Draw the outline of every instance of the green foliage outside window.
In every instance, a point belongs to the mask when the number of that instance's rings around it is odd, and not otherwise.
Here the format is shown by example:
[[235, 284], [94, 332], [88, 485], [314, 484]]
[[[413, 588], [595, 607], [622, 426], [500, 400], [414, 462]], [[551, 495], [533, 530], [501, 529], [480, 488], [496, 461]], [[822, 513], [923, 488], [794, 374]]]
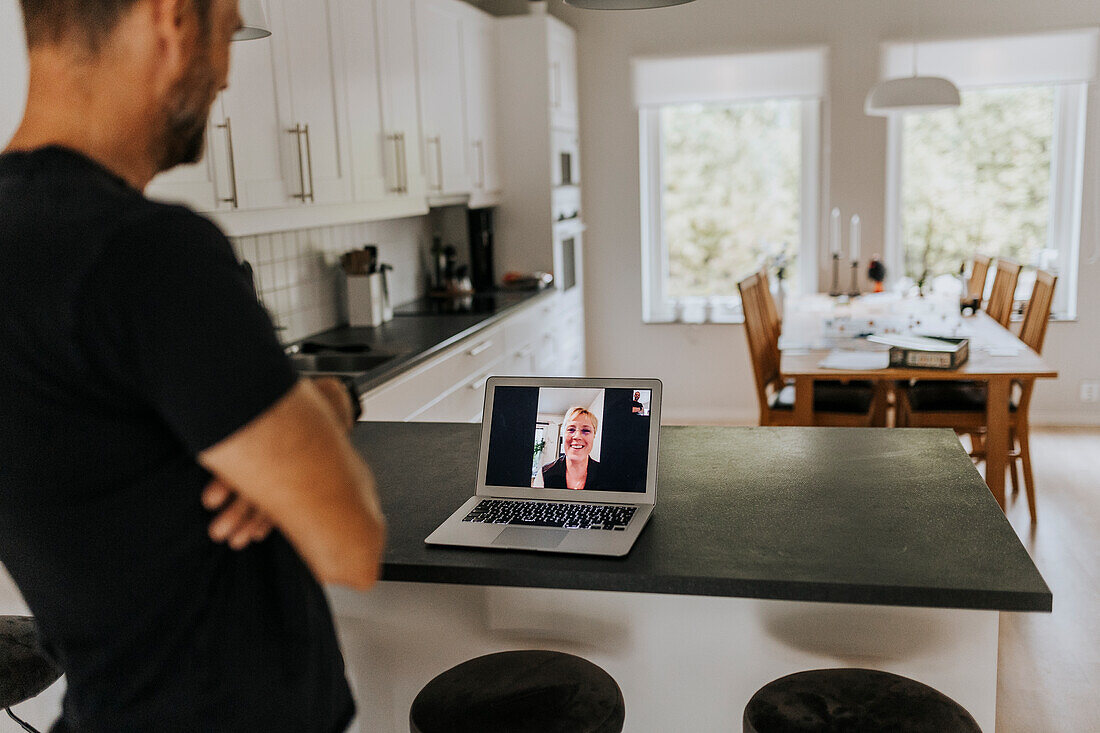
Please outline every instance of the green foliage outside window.
[[1026, 265], [1038, 261], [1039, 252], [1046, 248], [1050, 215], [1051, 166], [1054, 116], [1054, 90], [1049, 86], [964, 91], [960, 108], [905, 117], [902, 156], [902, 228], [906, 275], [915, 280], [925, 271], [931, 276], [954, 273], [977, 253], [993, 257], [1006, 257]]
[[797, 100], [769, 100], [731, 105], [708, 105], [696, 104], [666, 107], [661, 110], [662, 152], [662, 202], [665, 243], [668, 255], [667, 294], [672, 297], [737, 295], [737, 281], [786, 251], [786, 277], [793, 281], [797, 276], [796, 256], [800, 239], [801, 155], [801, 103]]

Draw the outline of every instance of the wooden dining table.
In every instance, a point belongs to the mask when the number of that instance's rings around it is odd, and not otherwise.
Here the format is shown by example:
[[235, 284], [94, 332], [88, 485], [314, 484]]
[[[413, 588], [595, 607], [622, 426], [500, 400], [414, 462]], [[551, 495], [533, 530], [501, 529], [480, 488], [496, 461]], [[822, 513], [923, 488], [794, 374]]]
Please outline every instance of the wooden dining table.
[[[841, 302], [820, 294], [787, 300], [780, 342], [781, 356], [780, 371], [783, 377], [794, 381], [796, 424], [814, 425], [813, 383], [822, 380], [868, 380], [885, 390], [897, 380], [967, 380], [987, 383], [985, 452], [987, 485], [1003, 509], [1005, 505], [1005, 471], [1011, 446], [1010, 423], [1010, 402], [1013, 383], [1059, 376], [1042, 357], [983, 312], [964, 317], [958, 313], [957, 299], [913, 298], [868, 296]], [[862, 368], [855, 353], [888, 348], [867, 342], [862, 336], [885, 333], [935, 335], [970, 339], [968, 360], [957, 369], [905, 368]], [[845, 369], [844, 359], [830, 359], [842, 368], [827, 365], [827, 356], [850, 356], [851, 366]]]

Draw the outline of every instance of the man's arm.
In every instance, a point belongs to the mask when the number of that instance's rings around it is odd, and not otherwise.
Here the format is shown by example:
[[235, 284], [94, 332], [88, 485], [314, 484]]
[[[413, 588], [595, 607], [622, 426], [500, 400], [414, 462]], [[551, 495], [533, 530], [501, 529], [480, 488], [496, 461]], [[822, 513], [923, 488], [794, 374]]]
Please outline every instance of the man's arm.
[[276, 525], [291, 542], [320, 581], [337, 583], [357, 588], [367, 588], [377, 580], [384, 541], [385, 527], [371, 474], [346, 437], [346, 419], [319, 388], [308, 380], [300, 380], [288, 393], [265, 412], [232, 434], [199, 454], [198, 462]]

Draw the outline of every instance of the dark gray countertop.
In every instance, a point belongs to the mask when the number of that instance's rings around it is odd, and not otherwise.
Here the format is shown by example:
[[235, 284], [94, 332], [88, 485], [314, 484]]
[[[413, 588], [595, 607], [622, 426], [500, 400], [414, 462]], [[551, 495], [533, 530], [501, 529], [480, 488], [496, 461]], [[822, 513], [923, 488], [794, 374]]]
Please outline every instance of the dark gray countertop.
[[354, 382], [359, 392], [364, 393], [397, 376], [441, 351], [514, 313], [523, 306], [532, 304], [535, 300], [550, 296], [554, 289], [538, 291], [514, 291], [498, 294], [498, 308], [494, 313], [429, 315], [401, 315], [377, 327], [361, 327], [343, 326], [311, 336], [308, 341], [327, 345], [368, 344], [373, 352], [396, 354], [396, 358], [372, 370], [355, 375]]
[[425, 546], [422, 540], [474, 491], [480, 426], [469, 424], [364, 422], [354, 426], [353, 441], [375, 472], [389, 523], [389, 542], [382, 571], [385, 580], [619, 591], [1015, 611], [1050, 611], [1052, 594], [953, 433], [949, 430], [797, 428], [662, 427], [656, 512], [625, 559]]

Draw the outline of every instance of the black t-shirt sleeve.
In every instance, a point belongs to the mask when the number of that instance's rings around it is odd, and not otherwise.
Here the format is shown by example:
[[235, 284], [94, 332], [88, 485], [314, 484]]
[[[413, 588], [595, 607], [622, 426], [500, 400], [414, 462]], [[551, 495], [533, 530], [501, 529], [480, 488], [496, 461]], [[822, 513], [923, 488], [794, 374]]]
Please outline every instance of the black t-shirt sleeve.
[[286, 393], [297, 378], [276, 337], [269, 316], [256, 300], [251, 284], [236, 259], [229, 242], [212, 223], [183, 208], [157, 205], [145, 209], [140, 217], [122, 224], [85, 285], [84, 329], [92, 361], [158, 414], [194, 455], [215, 444], [256, 417]]

